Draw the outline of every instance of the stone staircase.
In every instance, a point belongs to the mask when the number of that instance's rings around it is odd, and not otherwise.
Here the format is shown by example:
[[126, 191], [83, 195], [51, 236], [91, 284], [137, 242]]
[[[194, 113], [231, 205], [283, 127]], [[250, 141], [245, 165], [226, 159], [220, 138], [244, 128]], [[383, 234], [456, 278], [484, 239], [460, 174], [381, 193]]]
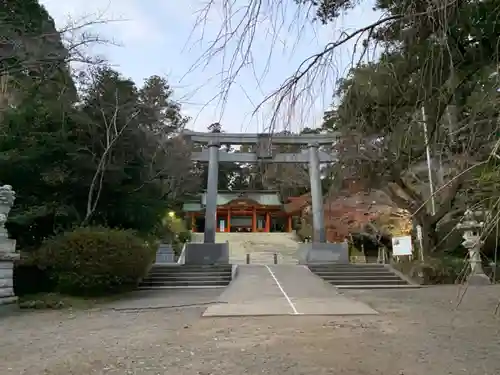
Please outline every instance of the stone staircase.
[[411, 284], [397, 274], [391, 269], [382, 264], [316, 264], [307, 266], [312, 272], [331, 284], [341, 289], [376, 289], [399, 288], [409, 288], [420, 287], [417, 285]]
[[197, 265], [173, 264], [171, 265], [154, 265], [147, 277], [143, 280], [139, 286], [140, 289], [154, 289], [177, 288], [218, 288], [227, 286], [231, 282], [232, 276], [232, 269], [231, 265]]
[[277, 264], [298, 264], [297, 253], [300, 244], [297, 241], [294, 233], [280, 233], [276, 232], [270, 233], [260, 232], [262, 233], [217, 233], [216, 238], [216, 242], [229, 242], [230, 259], [229, 260], [231, 264], [246, 264], [247, 260], [247, 254], [249, 254], [249, 259], [251, 264], [274, 264], [274, 254], [277, 253]]
[[[251, 264], [274, 264], [274, 254], [277, 253], [277, 264], [298, 264], [297, 253], [300, 245], [297, 241], [295, 233], [286, 233], [274, 232], [268, 233], [264, 232], [256, 233], [233, 233], [216, 233], [216, 237], [215, 241], [218, 243], [228, 242], [230, 255], [228, 260], [232, 264], [246, 264], [247, 258], [247, 254], [249, 254]], [[192, 233], [191, 242], [198, 243], [203, 243], [203, 233]]]

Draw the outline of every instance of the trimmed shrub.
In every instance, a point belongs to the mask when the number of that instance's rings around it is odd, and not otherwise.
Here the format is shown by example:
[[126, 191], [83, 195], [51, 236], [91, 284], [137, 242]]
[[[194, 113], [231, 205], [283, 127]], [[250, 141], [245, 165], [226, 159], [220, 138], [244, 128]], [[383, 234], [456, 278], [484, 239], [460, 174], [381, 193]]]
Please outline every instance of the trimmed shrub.
[[178, 234], [178, 238], [179, 242], [184, 243], [188, 242], [191, 240], [191, 236], [192, 238], [191, 232], [186, 230], [186, 231], [181, 232]]
[[17, 296], [22, 296], [40, 293], [47, 293], [55, 290], [54, 280], [50, 276], [50, 269], [41, 269], [38, 265], [22, 260], [14, 263], [13, 274], [13, 285], [14, 291]]
[[83, 227], [54, 237], [44, 242], [42, 246], [36, 253], [36, 261], [39, 266], [49, 270], [59, 292], [72, 295], [97, 295], [118, 292], [133, 289], [145, 275], [155, 257], [155, 250], [139, 237], [133, 231], [112, 229], [103, 227]]
[[171, 241], [172, 248], [175, 254], [175, 255], [179, 256], [185, 243], [190, 241], [191, 239], [191, 233], [188, 231], [183, 231], [185, 232], [181, 232], [177, 235], [175, 237], [173, 241]]

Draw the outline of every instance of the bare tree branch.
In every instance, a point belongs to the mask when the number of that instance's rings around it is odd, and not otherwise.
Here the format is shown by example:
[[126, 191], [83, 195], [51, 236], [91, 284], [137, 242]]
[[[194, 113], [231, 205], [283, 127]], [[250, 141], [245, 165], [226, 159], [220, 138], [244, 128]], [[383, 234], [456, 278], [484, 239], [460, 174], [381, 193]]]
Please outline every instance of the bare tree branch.
[[105, 128], [105, 141], [104, 150], [100, 156], [94, 155], [99, 161], [97, 165], [96, 170], [90, 184], [87, 198], [86, 211], [82, 224], [87, 224], [91, 218], [97, 207], [102, 189], [102, 185], [104, 178], [107, 166], [109, 162], [109, 157], [114, 147], [125, 130], [132, 120], [136, 118], [139, 113], [139, 111], [134, 112], [127, 120], [124, 125], [118, 128], [117, 121], [120, 110], [118, 91], [117, 89], [115, 92], [115, 106], [114, 111], [110, 119], [107, 119], [105, 111], [101, 108], [102, 117]]

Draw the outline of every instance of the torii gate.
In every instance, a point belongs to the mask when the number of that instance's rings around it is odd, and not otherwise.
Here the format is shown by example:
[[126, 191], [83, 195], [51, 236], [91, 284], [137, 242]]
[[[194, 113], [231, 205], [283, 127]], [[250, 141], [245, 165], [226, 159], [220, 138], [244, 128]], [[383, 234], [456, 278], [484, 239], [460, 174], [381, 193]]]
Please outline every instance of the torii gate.
[[[327, 153], [320, 150], [320, 146], [331, 146], [339, 137], [335, 134], [314, 134], [292, 135], [229, 133], [211, 133], [184, 131], [183, 136], [195, 143], [201, 143], [209, 147], [200, 152], [192, 152], [192, 161], [208, 162], [208, 174], [205, 219], [204, 244], [215, 244], [217, 199], [218, 191], [218, 170], [220, 162], [259, 163], [308, 163], [311, 189], [313, 225], [313, 244], [326, 244], [326, 236], [323, 213], [323, 204], [320, 171], [320, 163], [329, 163], [335, 161], [334, 157]], [[256, 145], [256, 152], [248, 153], [230, 153], [220, 150], [221, 144], [238, 145]], [[307, 150], [297, 153], [272, 153], [272, 145], [285, 145], [306, 146]]]

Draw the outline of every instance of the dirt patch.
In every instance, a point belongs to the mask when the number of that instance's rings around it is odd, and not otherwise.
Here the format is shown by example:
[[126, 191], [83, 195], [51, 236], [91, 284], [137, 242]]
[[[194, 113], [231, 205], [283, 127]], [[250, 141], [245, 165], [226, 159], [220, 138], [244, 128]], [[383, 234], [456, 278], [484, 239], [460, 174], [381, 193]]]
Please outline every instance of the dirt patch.
[[[111, 308], [87, 311], [49, 311], [24, 313], [3, 318], [0, 325], [0, 374], [52, 375], [122, 374], [205, 374], [229, 375], [246, 374], [315, 374], [370, 375], [375, 374], [418, 375], [439, 374], [496, 375], [500, 373], [500, 358], [497, 354], [500, 350], [500, 318], [493, 314], [500, 292], [500, 288], [495, 286], [469, 290], [456, 310], [458, 287], [439, 287], [413, 290], [345, 292], [348, 296], [367, 303], [380, 312], [380, 315], [348, 318], [338, 317], [298, 316], [247, 318], [200, 318], [205, 306], [197, 306], [193, 294], [189, 299], [190, 307], [145, 309], [127, 312]], [[203, 297], [201, 292], [200, 301], [205, 302], [214, 296]], [[170, 295], [168, 302], [174, 303]]]

